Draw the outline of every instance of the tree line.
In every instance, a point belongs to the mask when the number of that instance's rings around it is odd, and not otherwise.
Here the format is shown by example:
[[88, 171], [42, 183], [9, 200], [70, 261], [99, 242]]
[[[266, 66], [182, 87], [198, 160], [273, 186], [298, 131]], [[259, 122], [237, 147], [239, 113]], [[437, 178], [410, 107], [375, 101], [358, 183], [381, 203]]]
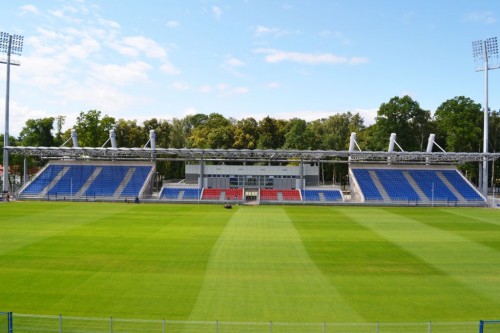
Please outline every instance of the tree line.
[[[189, 115], [183, 118], [175, 118], [170, 121], [154, 118], [139, 123], [135, 120], [116, 119], [96, 110], [81, 112], [73, 128], [78, 133], [79, 146], [92, 147], [100, 147], [109, 139], [109, 130], [115, 129], [117, 143], [118, 147], [142, 147], [149, 139], [150, 130], [155, 130], [157, 147], [168, 148], [261, 149], [312, 150], [348, 150], [350, 132], [357, 132], [357, 141], [362, 150], [381, 151], [387, 150], [390, 133], [397, 133], [397, 143], [406, 151], [424, 151], [430, 133], [434, 133], [438, 144], [448, 152], [481, 152], [483, 143], [483, 115], [482, 106], [469, 98], [461, 96], [443, 102], [432, 115], [430, 111], [422, 109], [417, 101], [408, 96], [397, 96], [380, 105], [374, 123], [368, 126], [359, 114], [350, 112], [334, 114], [326, 118], [308, 121], [298, 118], [283, 120], [268, 116], [258, 121], [252, 117], [241, 119], [227, 118], [218, 113]], [[59, 146], [71, 137], [71, 129], [63, 130], [65, 120], [64, 116], [28, 120], [17, 138], [10, 138], [10, 145], [31, 146]], [[496, 111], [489, 111], [489, 152], [498, 152], [500, 147], [500, 113]], [[183, 168], [175, 163], [164, 163], [157, 167], [164, 177], [172, 178], [182, 177]], [[328, 166], [326, 179], [340, 179], [346, 174], [344, 167]], [[468, 164], [462, 167], [471, 179], [476, 180], [478, 171], [478, 164]]]

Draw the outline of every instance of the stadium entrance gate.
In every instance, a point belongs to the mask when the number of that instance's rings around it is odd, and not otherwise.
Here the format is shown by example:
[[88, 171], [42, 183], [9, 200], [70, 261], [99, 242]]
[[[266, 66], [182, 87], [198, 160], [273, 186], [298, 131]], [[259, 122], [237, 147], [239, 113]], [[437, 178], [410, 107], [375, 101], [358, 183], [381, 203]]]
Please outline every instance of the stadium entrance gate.
[[12, 312], [0, 312], [0, 333], [4, 333], [2, 332], [9, 333], [13, 333], [13, 327], [12, 316]]
[[245, 199], [247, 202], [250, 201], [256, 201], [258, 196], [258, 188], [246, 188], [245, 191]]

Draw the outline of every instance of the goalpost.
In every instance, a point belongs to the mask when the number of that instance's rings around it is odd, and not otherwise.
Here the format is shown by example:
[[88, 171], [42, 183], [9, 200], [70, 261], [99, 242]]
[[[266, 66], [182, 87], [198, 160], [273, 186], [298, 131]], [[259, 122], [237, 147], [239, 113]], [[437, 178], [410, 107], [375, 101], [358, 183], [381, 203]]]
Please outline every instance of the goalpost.
[[500, 333], [500, 320], [480, 320], [479, 325], [479, 333]]

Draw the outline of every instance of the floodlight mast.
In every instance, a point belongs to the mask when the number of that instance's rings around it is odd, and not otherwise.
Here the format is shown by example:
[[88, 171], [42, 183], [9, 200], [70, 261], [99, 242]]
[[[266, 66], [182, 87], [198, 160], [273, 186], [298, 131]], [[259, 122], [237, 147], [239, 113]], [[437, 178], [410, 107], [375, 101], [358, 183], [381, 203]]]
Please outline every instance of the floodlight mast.
[[10, 75], [10, 65], [14, 65], [19, 66], [21, 62], [13, 61], [12, 62], [11, 55], [21, 56], [24, 36], [18, 35], [14, 35], [4, 32], [0, 32], [0, 53], [6, 53], [6, 62], [0, 59], [0, 63], [3, 63], [7, 65], [6, 85], [5, 112], [5, 126], [4, 139], [3, 162], [3, 192], [9, 192], [9, 159], [7, 146], [9, 146], [9, 109]]
[[[484, 113], [483, 146], [483, 153], [488, 154], [488, 116], [489, 118], [488, 109], [489, 109], [488, 102], [488, 71], [490, 70], [499, 68], [499, 61], [497, 37], [491, 37], [483, 41], [479, 40], [472, 43], [474, 60], [476, 64], [476, 71], [485, 71], [485, 96]], [[488, 163], [486, 155], [483, 159], [482, 176], [480, 179], [480, 186], [482, 194], [487, 198], [488, 192]], [[495, 60], [497, 62], [492, 64]]]

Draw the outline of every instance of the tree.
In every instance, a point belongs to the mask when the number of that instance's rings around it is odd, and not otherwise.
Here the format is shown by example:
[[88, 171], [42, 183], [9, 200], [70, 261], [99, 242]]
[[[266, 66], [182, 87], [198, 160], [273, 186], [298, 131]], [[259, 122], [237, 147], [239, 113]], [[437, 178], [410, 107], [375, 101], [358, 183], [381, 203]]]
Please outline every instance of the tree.
[[145, 134], [142, 128], [138, 125], [136, 120], [129, 120], [119, 119], [115, 125], [116, 141], [118, 147], [140, 147], [144, 145], [147, 141]]
[[[434, 116], [437, 129], [438, 129], [437, 138], [445, 144], [444, 150], [458, 152], [477, 152], [482, 150], [482, 134], [483, 114], [481, 111], [481, 105], [466, 97], [459, 96], [442, 103], [437, 109]], [[473, 163], [467, 163], [459, 167], [465, 173], [466, 173], [469, 179], [477, 183], [480, 165]]]
[[168, 148], [170, 143], [170, 134], [171, 126], [168, 122], [163, 120], [159, 120], [153, 117], [152, 119], [144, 121], [144, 134], [147, 139], [149, 139], [151, 130], [155, 130], [156, 139], [156, 143], [157, 147]]
[[232, 147], [234, 142], [233, 133], [233, 123], [218, 113], [213, 113], [208, 116], [206, 121], [194, 129], [190, 138], [190, 141], [194, 147], [201, 148], [213, 148], [228, 149]]
[[[313, 121], [308, 124], [308, 128], [310, 144], [310, 149], [333, 150], [348, 150], [350, 134], [352, 132], [361, 133], [364, 129], [363, 119], [359, 115], [348, 112], [333, 115], [329, 117]], [[323, 164], [321, 170], [321, 179], [327, 181], [345, 181], [347, 173], [347, 165], [343, 164]]]
[[391, 99], [388, 103], [383, 103], [379, 108], [376, 119], [375, 135], [377, 150], [383, 150], [387, 148], [388, 140], [392, 132], [397, 134], [397, 141], [402, 148], [408, 151], [422, 151], [424, 147], [426, 137], [430, 134], [429, 124], [431, 119], [430, 112], [420, 108], [419, 103], [407, 96], [401, 98], [396, 96]]
[[306, 121], [298, 118], [293, 118], [289, 123], [288, 130], [285, 135], [284, 149], [294, 149], [301, 150], [310, 149], [311, 145], [311, 140], [312, 136], [308, 130]]
[[280, 127], [277, 120], [268, 116], [259, 121], [258, 127], [259, 139], [257, 144], [257, 148], [262, 149], [277, 149], [281, 147], [281, 144], [284, 140], [280, 138], [280, 133], [279, 131]]
[[172, 121], [169, 138], [170, 140], [170, 146], [176, 148], [189, 148], [193, 147], [191, 140], [191, 136], [193, 131], [196, 127], [200, 126], [205, 123], [209, 116], [202, 114], [196, 114], [194, 115], [189, 115], [184, 118], [180, 119], [174, 118]]
[[23, 128], [20, 133], [19, 139], [22, 145], [27, 146], [42, 146], [49, 147], [54, 146], [54, 137], [52, 133], [55, 117], [49, 117], [47, 118], [35, 119], [31, 119], [27, 120]]
[[483, 115], [481, 111], [481, 105], [468, 98], [463, 96], [459, 96], [442, 103], [437, 109], [434, 116], [439, 136], [443, 138], [446, 144], [445, 150], [457, 152], [468, 152], [481, 151], [482, 144], [482, 131]]
[[233, 148], [238, 149], [253, 149], [257, 148], [257, 143], [259, 138], [258, 127], [258, 123], [254, 118], [250, 117], [248, 118], [237, 121], [234, 127], [234, 141]]
[[109, 131], [114, 127], [116, 123], [115, 119], [106, 115], [101, 120], [101, 111], [91, 110], [86, 113], [82, 111], [76, 121], [74, 128], [77, 132], [79, 144], [81, 146], [94, 147], [98, 147], [103, 145], [109, 137]]
[[60, 115], [55, 118], [56, 124], [56, 134], [54, 140], [55, 145], [59, 146], [63, 144], [64, 142], [63, 137], [62, 128], [65, 122], [66, 117], [61, 115]]
[[186, 124], [186, 120], [185, 118], [181, 119], [174, 118], [172, 121], [170, 135], [170, 144], [172, 148], [182, 148], [187, 147], [187, 142], [185, 132], [186, 127], [185, 122]]

